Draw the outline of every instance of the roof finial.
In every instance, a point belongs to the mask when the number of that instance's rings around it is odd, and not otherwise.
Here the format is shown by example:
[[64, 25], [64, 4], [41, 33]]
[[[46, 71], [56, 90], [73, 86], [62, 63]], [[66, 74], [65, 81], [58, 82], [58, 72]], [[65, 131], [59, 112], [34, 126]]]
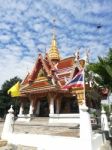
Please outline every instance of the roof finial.
[[78, 61], [80, 58], [79, 50], [81, 49], [78, 48], [75, 53], [74, 56], [76, 61]]
[[13, 113], [14, 112], [13, 107], [13, 105], [11, 105], [9, 110], [8, 111], [9, 113]]
[[60, 60], [59, 52], [57, 46], [56, 38], [55, 29], [55, 24], [56, 20], [54, 18], [53, 20], [53, 35], [51, 45], [51, 47], [48, 54], [50, 59], [57, 62], [58, 61]]
[[56, 20], [57, 19], [53, 18], [53, 39], [57, 38], [56, 37], [56, 33], [55, 26]]

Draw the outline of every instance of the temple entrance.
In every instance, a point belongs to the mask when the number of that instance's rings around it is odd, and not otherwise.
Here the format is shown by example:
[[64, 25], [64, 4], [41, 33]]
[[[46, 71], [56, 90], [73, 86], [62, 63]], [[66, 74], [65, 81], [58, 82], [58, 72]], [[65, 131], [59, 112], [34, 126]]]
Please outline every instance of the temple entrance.
[[40, 111], [39, 116], [42, 117], [49, 117], [49, 107], [48, 100], [46, 98], [42, 98], [44, 99], [40, 100]]
[[63, 97], [61, 101], [61, 112], [59, 112], [63, 114], [74, 113], [79, 113], [79, 109], [76, 97], [74, 96], [72, 97]]
[[24, 112], [22, 113], [26, 114], [30, 114], [29, 113], [30, 101], [27, 99], [24, 101]]

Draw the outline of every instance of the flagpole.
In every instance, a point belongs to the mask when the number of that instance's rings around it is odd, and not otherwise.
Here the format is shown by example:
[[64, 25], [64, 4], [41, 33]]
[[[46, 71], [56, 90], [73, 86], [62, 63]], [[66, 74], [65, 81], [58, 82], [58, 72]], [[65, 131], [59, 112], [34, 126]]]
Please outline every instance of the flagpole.
[[85, 71], [89, 61], [88, 56], [88, 52], [86, 52], [86, 57], [85, 64], [83, 70], [83, 78], [84, 90], [83, 95], [84, 93], [84, 100], [83, 105], [87, 107], [86, 102], [86, 93], [85, 89], [86, 91], [85, 80]]
[[85, 68], [84, 66], [83, 73], [83, 85], [84, 89], [83, 91], [84, 97], [84, 101], [83, 103], [86, 107], [86, 98], [85, 93], [86, 95], [85, 90]]
[[82, 100], [82, 104], [79, 104], [79, 110], [81, 114], [82, 108], [84, 110], [88, 110], [88, 108], [86, 104], [86, 93], [85, 80], [85, 66], [83, 69], [83, 73], [82, 71], [83, 75], [83, 88], [82, 93], [83, 95]]

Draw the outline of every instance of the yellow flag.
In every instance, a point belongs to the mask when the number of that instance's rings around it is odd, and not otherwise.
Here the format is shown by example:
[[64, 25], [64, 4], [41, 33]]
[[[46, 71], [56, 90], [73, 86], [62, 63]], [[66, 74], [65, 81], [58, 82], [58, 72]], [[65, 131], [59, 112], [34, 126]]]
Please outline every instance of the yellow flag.
[[20, 88], [20, 82], [19, 81], [9, 89], [7, 93], [12, 95], [10, 96], [12, 97], [16, 97], [20, 96], [20, 90], [19, 92]]

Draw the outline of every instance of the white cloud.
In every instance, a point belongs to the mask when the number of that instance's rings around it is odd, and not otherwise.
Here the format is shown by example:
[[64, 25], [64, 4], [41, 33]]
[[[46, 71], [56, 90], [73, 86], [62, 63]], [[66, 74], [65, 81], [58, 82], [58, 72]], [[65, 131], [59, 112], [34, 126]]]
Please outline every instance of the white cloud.
[[0, 85], [4, 83], [4, 81], [9, 80], [9, 79], [15, 77], [13, 76], [17, 76], [23, 79], [28, 72], [30, 70], [31, 70], [33, 62], [32, 58], [30, 57], [26, 57], [23, 59], [22, 60], [18, 59], [18, 57], [13, 56], [15, 55], [7, 54], [5, 58], [5, 55], [3, 58], [3, 55], [0, 59], [0, 73], [1, 71], [0, 77], [1, 75]]
[[6, 35], [1, 35], [0, 38], [0, 42], [8, 42], [9, 41], [11, 37], [10, 37]]
[[[53, 25], [52, 21], [55, 16], [56, 20], [56, 31], [59, 50], [62, 57], [70, 56], [74, 53], [77, 48], [84, 47], [80, 50], [82, 54], [86, 48], [91, 49], [91, 59], [96, 60], [98, 55], [102, 56], [106, 54], [110, 46], [112, 46], [112, 28], [111, 24], [112, 24], [111, 16], [112, 10], [111, 11], [112, 6], [112, 2], [104, 0], [104, 1], [95, 0], [94, 2], [91, 0], [69, 0], [71, 1], [65, 0], [51, 0], [49, 5], [49, 1], [43, 0], [39, 1], [35, 0], [31, 1], [22, 0], [16, 1], [18, 0], [1, 0], [0, 3], [0, 72], [1, 70], [0, 79], [0, 86], [4, 81], [14, 77], [18, 75], [19, 77], [23, 78], [28, 70], [30, 71], [34, 61], [37, 57], [37, 54], [40, 50], [43, 54], [45, 52], [45, 48], [48, 50], [50, 47], [52, 35], [52, 29]], [[97, 26], [100, 23], [102, 26], [98, 31]]]

